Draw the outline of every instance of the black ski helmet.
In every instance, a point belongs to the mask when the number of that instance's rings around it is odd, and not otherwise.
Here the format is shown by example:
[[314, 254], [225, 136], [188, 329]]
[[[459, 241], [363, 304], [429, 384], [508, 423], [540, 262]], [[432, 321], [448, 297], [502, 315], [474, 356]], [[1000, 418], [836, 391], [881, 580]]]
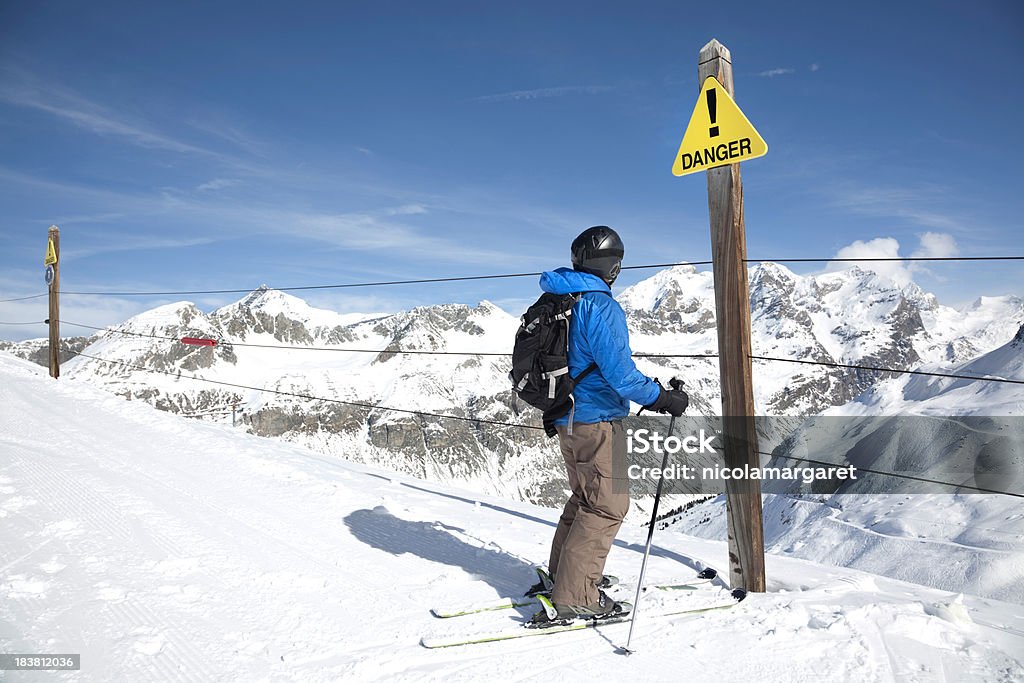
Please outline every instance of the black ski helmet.
[[610, 285], [614, 282], [621, 269], [621, 262], [624, 255], [624, 246], [618, 234], [608, 226], [594, 226], [581, 233], [573, 242], [571, 246], [571, 260], [574, 270], [588, 273], [598, 276]]

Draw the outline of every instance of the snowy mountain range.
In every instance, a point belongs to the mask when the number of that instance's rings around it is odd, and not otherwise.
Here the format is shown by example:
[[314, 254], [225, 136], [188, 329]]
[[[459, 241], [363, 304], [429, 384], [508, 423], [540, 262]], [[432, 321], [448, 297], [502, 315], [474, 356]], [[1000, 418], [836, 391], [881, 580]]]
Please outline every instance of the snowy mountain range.
[[[515, 399], [507, 384], [508, 357], [511, 347], [518, 319], [486, 301], [474, 306], [447, 304], [376, 316], [343, 315], [311, 307], [298, 297], [263, 287], [232, 304], [206, 314], [187, 301], [154, 308], [90, 339], [82, 352], [103, 360], [79, 357], [64, 365], [62, 376], [98, 384], [126, 398], [148, 401], [161, 409], [228, 422], [234, 405], [242, 428], [435, 481], [454, 481], [488, 493], [551, 505], [563, 499], [562, 464], [556, 449], [537, 430], [389, 411], [375, 406], [538, 426], [537, 412]], [[749, 270], [754, 355], [896, 368], [949, 367], [968, 362], [1012, 339], [1024, 319], [1024, 301], [1015, 297], [986, 297], [961, 310], [945, 306], [913, 284], [902, 287], [870, 271], [855, 269], [802, 277], [777, 264], [762, 264]], [[712, 273], [684, 266], [664, 270], [616, 295], [627, 313], [633, 351], [643, 354], [713, 354], [717, 352]], [[756, 400], [760, 414], [798, 416], [816, 414], [851, 401], [870, 389], [889, 391], [891, 373], [775, 362], [754, 361]], [[714, 415], [719, 407], [718, 370], [715, 358], [639, 358], [636, 363], [645, 374], [663, 378], [682, 376], [692, 399], [691, 412]], [[177, 340], [186, 336], [218, 339], [217, 347], [186, 346]], [[37, 351], [28, 341], [10, 350], [26, 357]], [[436, 355], [398, 351], [465, 353], [470, 355]], [[199, 382], [189, 376], [245, 387]]]

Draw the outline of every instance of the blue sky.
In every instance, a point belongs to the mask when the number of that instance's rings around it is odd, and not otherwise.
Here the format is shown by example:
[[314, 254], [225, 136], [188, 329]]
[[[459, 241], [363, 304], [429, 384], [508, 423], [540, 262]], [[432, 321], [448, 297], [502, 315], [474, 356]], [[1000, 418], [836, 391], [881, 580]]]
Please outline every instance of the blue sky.
[[[61, 226], [64, 290], [140, 291], [303, 286], [371, 280], [531, 271], [565, 264], [570, 239], [591, 224], [612, 224], [627, 242], [626, 265], [710, 258], [704, 176], [673, 177], [671, 164], [698, 92], [695, 56], [713, 36], [732, 50], [738, 103], [770, 145], [769, 155], [742, 166], [749, 257], [830, 257], [840, 253], [1018, 255], [1024, 196], [1020, 189], [1024, 13], [1016, 2], [725, 3], [696, 11], [692, 3], [465, 3], [41, 2], [0, 4], [0, 299], [45, 292], [42, 261], [48, 225]], [[537, 294], [535, 280], [519, 280], [301, 293], [312, 304], [343, 311], [386, 311], [432, 302], [493, 300], [514, 311]], [[1024, 265], [959, 263], [897, 270], [953, 305], [987, 294], [1024, 294]], [[64, 297], [62, 318], [109, 325], [156, 304], [187, 298], [209, 310], [238, 296]], [[0, 305], [1, 322], [42, 320], [46, 298]], [[0, 326], [0, 339], [42, 336], [44, 328]], [[798, 273], [824, 269], [822, 264], [794, 267]], [[647, 274], [633, 272], [621, 278], [626, 285]]]

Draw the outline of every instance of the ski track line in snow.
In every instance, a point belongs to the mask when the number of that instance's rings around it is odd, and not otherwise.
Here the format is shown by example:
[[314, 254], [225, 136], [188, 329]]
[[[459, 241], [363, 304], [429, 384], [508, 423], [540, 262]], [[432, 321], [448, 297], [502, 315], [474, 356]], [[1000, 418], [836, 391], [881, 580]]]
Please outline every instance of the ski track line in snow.
[[[878, 635], [877, 640], [884, 650], [893, 681], [916, 680], [949, 680], [963, 680], [959, 674], [970, 673], [974, 674], [969, 680], [982, 677], [980, 672], [966, 672], [961, 669], [951, 673], [943, 656], [947, 651], [939, 648], [935, 644], [926, 642], [905, 633], [897, 632], [887, 633], [882, 624], [875, 622], [871, 622]], [[965, 642], [954, 643], [956, 650], [964, 650]], [[977, 663], [975, 657], [970, 657], [967, 662], [969, 666]], [[958, 659], [950, 665], [963, 665], [962, 659]], [[896, 622], [885, 626], [899, 626]], [[896, 615], [897, 622], [900, 615]]]
[[93, 530], [104, 533], [122, 549], [130, 548], [153, 559], [181, 558], [186, 556], [181, 547], [151, 525], [144, 525], [138, 516], [126, 513], [102, 494], [96, 491], [90, 479], [95, 479], [94, 475], [87, 477], [82, 475], [72, 476], [59, 468], [50, 466], [39, 459], [32, 460], [23, 457], [19, 463], [36, 490], [46, 492], [43, 504], [68, 520], [79, 520], [90, 526]]
[[46, 539], [21, 556], [10, 561], [0, 567], [0, 574], [20, 563], [25, 561], [47, 546], [55, 540], [55, 536], [51, 536]]
[[906, 680], [906, 676], [900, 676], [899, 669], [902, 668], [899, 663], [895, 654], [887, 641], [887, 636], [880, 625], [874, 624], [875, 637], [871, 639], [875, 642], [876, 648], [880, 648], [886, 655], [884, 661], [877, 657], [875, 661], [883, 661], [887, 667], [890, 680], [895, 681]]
[[[83, 479], [74, 478], [41, 462], [22, 459], [19, 464], [36, 490], [48, 493], [43, 498], [43, 504], [66, 520], [79, 520], [85, 522], [88, 530], [103, 533], [121, 549], [130, 548], [144, 537], [164, 556], [181, 557], [180, 549], [169, 540], [151, 531], [143, 531], [141, 523], [122, 513], [103, 496], [89, 489]], [[117, 625], [132, 624], [146, 628], [154, 633], [149, 642], [143, 645], [144, 650], [155, 648], [153, 665], [162, 680], [208, 681], [203, 672], [212, 672], [216, 667], [184, 637], [169, 619], [156, 616], [152, 611], [129, 596], [121, 597], [126, 593], [122, 589], [110, 588], [111, 593], [97, 598], [106, 602], [106, 608]], [[28, 613], [38, 615], [46, 612], [43, 604], [23, 599], [18, 600], [28, 609]], [[77, 538], [75, 543], [78, 548], [92, 547], [91, 539]], [[97, 547], [97, 554], [104, 554], [105, 547]], [[194, 675], [187, 673], [190, 669], [198, 673]], [[136, 549], [129, 554], [139, 555]]]
[[[150, 654], [155, 657], [154, 661], [160, 680], [204, 680], [202, 672], [211, 672], [216, 670], [201, 652], [190, 646], [187, 639], [181, 636], [169, 620], [160, 618], [132, 598], [125, 601], [124, 591], [113, 590], [122, 594], [100, 598], [112, 601], [107, 607], [114, 623], [136, 625], [146, 630], [150, 639], [141, 641], [142, 654], [147, 654], [148, 650], [153, 650]], [[83, 517], [91, 520], [108, 530], [119, 525], [109, 523], [109, 516], [88, 514], [75, 515], [77, 509], [74, 505], [66, 506], [57, 505], [58, 511], [67, 516]], [[22, 600], [25, 605], [26, 615], [40, 612], [35, 604]], [[200, 672], [190, 678], [182, 678], [190, 671]], [[105, 548], [97, 547], [97, 554], [101, 554]], [[63, 496], [63, 490], [59, 487], [53, 487]]]
[[[1024, 539], [1024, 534], [1009, 532], [1000, 529], [988, 527], [979, 527], [966, 522], [932, 520], [915, 517], [911, 517], [901, 513], [899, 506], [893, 505], [888, 510], [886, 514], [881, 517], [882, 520], [889, 520], [890, 516], [896, 517], [898, 521], [912, 521], [933, 526], [947, 528], [955, 528], [975, 532], [982, 531], [1008, 537], [1017, 540]], [[787, 499], [796, 503], [823, 506], [841, 513], [847, 511], [828, 502], [811, 500], [788, 494], [774, 494], [783, 496]], [[962, 547], [970, 549], [977, 546], [962, 545]], [[869, 527], [857, 527], [866, 529]]]
[[1019, 637], [1024, 638], [1024, 630], [1019, 629], [1007, 624], [997, 624], [976, 616], [979, 611], [973, 608], [968, 608], [971, 620], [977, 624], [1004, 633], [1010, 634]]
[[[900, 511], [895, 505], [889, 509], [887, 514], [880, 519], [888, 521], [890, 516], [896, 517], [898, 522], [912, 521], [932, 526], [946, 528], [957, 528], [964, 531], [979, 532], [983, 531], [987, 533], [995, 534], [1008, 537], [1016, 540], [1020, 540], [1024, 539], [1024, 534], [1009, 532], [999, 529], [988, 527], [980, 527], [972, 525], [966, 522], [943, 521], [923, 519], [916, 517], [911, 517], [904, 514], [896, 514]], [[971, 548], [976, 547], [964, 545], [965, 548]]]
[[[332, 575], [337, 574], [338, 568], [306, 553], [285, 542], [281, 532], [273, 532], [260, 525], [245, 522], [221, 507], [174, 484], [180, 473], [170, 472], [171, 476], [159, 478], [140, 470], [137, 464], [130, 464], [115, 451], [103, 451], [103, 458], [92, 458], [95, 467], [117, 476], [126, 489], [140, 492], [146, 488], [171, 492], [172, 497], [163, 496], [172, 506], [165, 509], [173, 515], [172, 507], [183, 511], [188, 510], [188, 500], [218, 512], [213, 518], [229, 519], [282, 547], [287, 554], [327, 569]], [[112, 540], [126, 541], [130, 539], [134, 530], [132, 522], [138, 527], [138, 521], [125, 516], [109, 504], [104, 506], [94, 497], [80, 494], [81, 482], [70, 476], [64, 476], [50, 468], [43, 474], [43, 468], [30, 466], [36, 487], [45, 490], [48, 486], [47, 477], [60, 482], [53, 487], [56, 495], [52, 501], [56, 513], [71, 519], [84, 519], [91, 526], [100, 528], [105, 536]], [[370, 644], [364, 642], [360, 647], [349, 648], [353, 653], [394, 644], [390, 641]], [[294, 533], [295, 529], [283, 529], [283, 533]], [[166, 545], [164, 550], [177, 550]], [[197, 516], [193, 511], [188, 516]]]
[[[180, 501], [186, 498], [251, 531], [256, 532], [267, 539], [272, 541], [293, 555], [335, 573], [337, 567], [326, 563], [296, 548], [273, 532], [262, 527], [241, 519], [226, 508], [170, 482], [169, 478], [159, 478], [150, 474], [137, 466], [132, 466], [121, 458], [116, 458], [109, 452], [101, 465], [114, 466], [109, 468], [122, 478], [125, 476], [144, 481], [159, 489], [172, 493], [172, 500]], [[156, 543], [171, 551], [173, 555], [182, 556], [180, 550], [168, 540], [155, 538]], [[132, 526], [127, 519], [121, 519], [126, 531], [122, 532], [122, 538], [130, 538]], [[259, 513], [252, 511], [254, 515]]]
[[274, 544], [294, 557], [305, 561], [333, 574], [337, 573], [338, 567], [323, 561], [297, 548], [272, 531], [240, 518], [228, 509], [196, 494], [173, 485], [164, 480], [153, 477], [139, 470], [134, 470], [131, 474], [144, 479], [181, 497], [187, 498], [219, 515], [221, 519], [226, 519], [243, 528], [255, 533]]
[[[23, 573], [11, 573], [7, 571], [16, 568], [18, 564], [26, 561], [56, 538], [50, 534], [45, 540], [34, 545], [31, 549], [21, 553], [19, 557], [7, 560], [0, 575], [0, 594], [4, 599], [0, 604], [0, 608], [6, 608], [10, 614], [18, 615], [15, 623], [34, 623], [45, 610], [47, 594], [53, 589], [53, 582], [49, 576], [43, 577], [40, 573], [40, 567], [35, 566]], [[40, 501], [33, 498], [16, 495], [12, 498], [8, 498], [2, 508], [5, 519], [13, 513], [16, 517], [4, 523], [5, 528], [14, 521], [28, 521]], [[16, 483], [7, 477], [8, 484]], [[17, 487], [8, 487], [13, 489], [17, 494]]]
[[[554, 638], [552, 642], [546, 646], [542, 643], [528, 645], [524, 643], [520, 651], [558, 650], [555, 657], [548, 658], [537, 658], [531, 657], [529, 661], [541, 661], [545, 665], [537, 667], [523, 667], [507, 680], [514, 683], [544, 679], [545, 674], [560, 669], [568, 663], [575, 663], [592, 658], [597, 649], [592, 650], [582, 647], [566, 648], [567, 642], [558, 643], [559, 638]], [[562, 634], [580, 642], [604, 640], [607, 644], [609, 650], [601, 652], [601, 656], [614, 656], [614, 649], [620, 646], [624, 646], [630, 621], [617, 624], [626, 628], [617, 630], [621, 631], [618, 642], [601, 630], [612, 627], [616, 624], [588, 629], [574, 633], [570, 632]], [[636, 634], [638, 644], [644, 635], [639, 628]], [[695, 620], [695, 617], [681, 617], [679, 621]], [[641, 612], [639, 619], [644, 618]]]
[[[832, 506], [824, 505], [828, 512], [827, 521], [845, 526], [853, 529], [857, 532], [897, 541], [911, 543], [921, 543], [945, 546], [967, 551], [989, 553], [1006, 556], [1010, 551], [996, 548], [988, 548], [964, 544], [953, 541], [914, 536], [906, 536], [884, 533], [843, 519], [839, 516], [843, 511]], [[813, 501], [804, 501], [813, 504]]]
[[[184, 557], [179, 547], [161, 534], [151, 529], [146, 529], [138, 518], [123, 513], [105, 497], [91, 489], [87, 479], [74, 477], [37, 460], [23, 457], [17, 464], [35, 490], [47, 493], [43, 497], [43, 505], [67, 521], [82, 521], [92, 532], [101, 534], [114, 543], [121, 553], [127, 551], [133, 556], [154, 555], [153, 560]], [[100, 595], [116, 624], [136, 624], [156, 634], [141, 646], [141, 655], [153, 650], [154, 664], [162, 680], [208, 680], [205, 673], [217, 670], [204, 654], [192, 646], [169, 620], [156, 616], [153, 612], [130, 597], [126, 601], [124, 589], [110, 588], [107, 595]], [[76, 549], [95, 548], [96, 555], [104, 556], [108, 547], [97, 543], [93, 537], [75, 538]], [[42, 613], [42, 603], [18, 595], [14, 598], [24, 607], [26, 617]], [[157, 553], [139, 553], [138, 547], [144, 545]], [[133, 475], [140, 474], [137, 468], [130, 468]], [[99, 465], [114, 464], [107, 460]]]
[[180, 680], [195, 683], [221, 678], [222, 673], [172, 622], [152, 611], [149, 607], [130, 596], [122, 601], [108, 603], [107, 610], [117, 623], [127, 626], [125, 639], [133, 639], [132, 647], [135, 652], [127, 661], [137, 664], [145, 671], [150, 668], [161, 674], [158, 680]]
[[[139, 468], [131, 465], [121, 459], [111, 457], [105, 460], [106, 464], [118, 467], [121, 475], [143, 480], [160, 489], [171, 492], [175, 501], [188, 499], [216, 513], [216, 518], [222, 521], [229, 520], [240, 527], [255, 533], [269, 541], [294, 558], [319, 568], [324, 574], [338, 578], [343, 581], [348, 580], [341, 573], [337, 563], [313, 555], [298, 548], [284, 538], [294, 534], [294, 529], [282, 528], [277, 532], [251, 521], [263, 515], [260, 511], [252, 509], [248, 510], [250, 519], [242, 519], [228, 508], [174, 484], [170, 478], [158, 478]], [[222, 535], [232, 541], [238, 538], [221, 531]], [[405, 600], [420, 607], [410, 596], [403, 596]], [[384, 590], [390, 594], [395, 593], [392, 586]], [[375, 592], [368, 589], [363, 593]]]
[[93, 529], [104, 533], [122, 547], [131, 537], [131, 530], [125, 515], [105, 499], [89, 490], [84, 480], [74, 480], [56, 468], [43, 464], [41, 460], [22, 457], [19, 463], [27, 478], [41, 497], [44, 505], [67, 520], [77, 520], [85, 522]]

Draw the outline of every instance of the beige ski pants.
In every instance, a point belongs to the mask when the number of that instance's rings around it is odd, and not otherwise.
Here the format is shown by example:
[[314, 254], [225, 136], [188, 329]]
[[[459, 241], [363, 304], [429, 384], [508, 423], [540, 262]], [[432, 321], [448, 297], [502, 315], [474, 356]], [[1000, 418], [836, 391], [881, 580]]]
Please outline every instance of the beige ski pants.
[[620, 421], [588, 424], [574, 423], [571, 435], [565, 426], [557, 426], [561, 450], [566, 466], [572, 494], [565, 506], [554, 535], [548, 567], [555, 580], [551, 600], [558, 605], [594, 606], [599, 598], [596, 583], [601, 580], [608, 553], [629, 507], [628, 481], [625, 472], [625, 441]]

